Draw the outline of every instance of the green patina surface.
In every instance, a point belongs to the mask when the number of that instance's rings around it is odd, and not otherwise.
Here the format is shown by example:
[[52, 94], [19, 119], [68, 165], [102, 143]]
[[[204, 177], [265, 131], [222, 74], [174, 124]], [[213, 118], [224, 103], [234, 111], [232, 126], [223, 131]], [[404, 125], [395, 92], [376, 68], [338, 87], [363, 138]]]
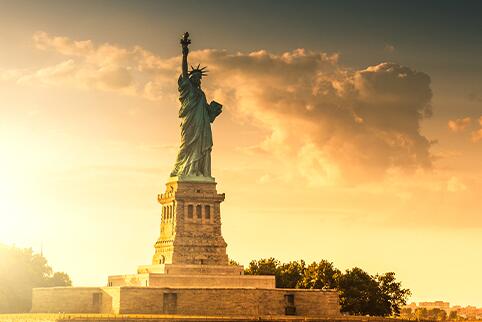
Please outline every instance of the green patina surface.
[[188, 46], [191, 42], [187, 32], [181, 40], [183, 50], [182, 73], [179, 77], [178, 82], [181, 106], [179, 112], [179, 117], [181, 120], [181, 140], [174, 169], [171, 173], [171, 177], [197, 177], [211, 179], [211, 152], [213, 144], [211, 125], [210, 125], [221, 112], [222, 105], [214, 101], [208, 104], [204, 93], [201, 87], [201, 77], [206, 75], [205, 69], [193, 68], [189, 73], [187, 69], [187, 58], [189, 51]]

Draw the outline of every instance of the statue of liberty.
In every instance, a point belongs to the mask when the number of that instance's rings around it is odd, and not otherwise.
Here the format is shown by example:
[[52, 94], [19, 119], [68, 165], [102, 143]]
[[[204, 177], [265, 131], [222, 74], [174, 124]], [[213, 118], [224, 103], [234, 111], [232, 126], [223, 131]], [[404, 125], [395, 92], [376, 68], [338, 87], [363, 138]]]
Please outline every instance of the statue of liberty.
[[214, 101], [208, 104], [204, 93], [201, 88], [201, 81], [203, 76], [207, 76], [207, 72], [206, 67], [200, 68], [200, 65], [196, 68], [191, 67], [189, 72], [187, 58], [189, 51], [188, 46], [191, 42], [189, 35], [186, 31], [180, 42], [182, 47], [182, 73], [179, 77], [178, 81], [181, 106], [179, 112], [179, 118], [181, 118], [181, 142], [174, 168], [171, 173], [171, 177], [178, 177], [179, 179], [196, 177], [201, 179], [214, 180], [211, 176], [211, 152], [213, 144], [211, 128], [210, 124], [221, 112], [222, 105]]

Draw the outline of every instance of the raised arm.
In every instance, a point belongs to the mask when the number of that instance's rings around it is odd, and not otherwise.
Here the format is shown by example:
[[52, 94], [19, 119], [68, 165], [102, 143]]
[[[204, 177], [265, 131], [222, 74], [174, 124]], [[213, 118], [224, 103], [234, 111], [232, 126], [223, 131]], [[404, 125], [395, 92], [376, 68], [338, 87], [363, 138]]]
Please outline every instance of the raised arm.
[[188, 72], [188, 68], [187, 57], [189, 52], [188, 45], [192, 42], [189, 38], [189, 34], [187, 31], [183, 36], [180, 41], [182, 48], [182, 56], [183, 54], [182, 61], [182, 76], [185, 78], [189, 77]]

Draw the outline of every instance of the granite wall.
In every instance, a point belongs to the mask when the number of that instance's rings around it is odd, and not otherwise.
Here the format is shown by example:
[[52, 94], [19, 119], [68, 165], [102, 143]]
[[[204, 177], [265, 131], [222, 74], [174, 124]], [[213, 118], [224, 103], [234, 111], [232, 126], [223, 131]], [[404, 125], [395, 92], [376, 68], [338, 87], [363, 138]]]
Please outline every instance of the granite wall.
[[166, 288], [144, 287], [112, 287], [90, 288], [65, 287], [61, 288], [39, 288], [33, 290], [33, 300], [32, 313], [107, 313], [134, 314], [170, 314], [220, 316], [253, 316], [294, 314], [300, 316], [340, 316], [337, 291], [282, 289], [247, 289], [213, 288]]

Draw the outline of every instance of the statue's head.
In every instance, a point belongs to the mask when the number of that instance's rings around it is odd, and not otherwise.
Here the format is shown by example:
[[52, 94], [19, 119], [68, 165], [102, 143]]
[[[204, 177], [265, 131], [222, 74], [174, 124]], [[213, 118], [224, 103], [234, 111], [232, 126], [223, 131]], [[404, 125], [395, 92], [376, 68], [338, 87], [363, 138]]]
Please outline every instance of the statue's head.
[[197, 86], [200, 86], [202, 77], [205, 76], [207, 76], [207, 73], [206, 66], [201, 68], [198, 68], [201, 66], [199, 65], [195, 68], [191, 66], [191, 70], [189, 73], [189, 77], [192, 83]]

